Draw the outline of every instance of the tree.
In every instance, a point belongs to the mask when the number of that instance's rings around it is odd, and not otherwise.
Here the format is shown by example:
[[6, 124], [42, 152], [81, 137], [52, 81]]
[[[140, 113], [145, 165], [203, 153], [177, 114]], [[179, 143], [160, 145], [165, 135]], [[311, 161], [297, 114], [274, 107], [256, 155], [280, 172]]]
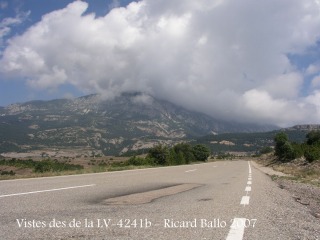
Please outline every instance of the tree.
[[283, 132], [281, 132], [277, 134], [274, 139], [275, 143], [275, 154], [278, 158], [279, 161], [285, 162], [293, 160], [295, 157], [295, 152], [293, 147], [291, 143], [289, 142], [287, 134]]
[[320, 144], [320, 131], [314, 131], [316, 130], [309, 132], [306, 136], [307, 140], [307, 144], [309, 145]]
[[209, 148], [204, 145], [200, 144], [198, 144], [194, 146], [192, 150], [193, 150], [193, 154], [196, 160], [201, 161], [206, 161], [208, 157], [209, 157], [211, 153]]

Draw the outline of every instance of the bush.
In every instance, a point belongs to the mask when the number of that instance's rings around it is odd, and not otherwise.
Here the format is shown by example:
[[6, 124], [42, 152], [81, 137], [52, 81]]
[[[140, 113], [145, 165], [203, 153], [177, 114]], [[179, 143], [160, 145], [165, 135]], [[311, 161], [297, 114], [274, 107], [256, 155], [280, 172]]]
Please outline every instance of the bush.
[[273, 150], [273, 148], [269, 146], [265, 147], [263, 147], [262, 150], [261, 148], [259, 152], [261, 153], [259, 154], [264, 154], [271, 153]]
[[312, 162], [320, 159], [320, 147], [318, 146], [310, 146], [305, 152], [304, 154], [307, 161], [311, 163]]
[[149, 152], [147, 156], [147, 158], [152, 159], [153, 162], [157, 165], [164, 165], [166, 164], [166, 160], [168, 153], [168, 148], [166, 146], [158, 145], [149, 150]]
[[305, 144], [293, 143], [292, 142], [293, 151], [294, 149], [294, 154], [295, 158], [299, 158], [304, 156], [305, 148]]
[[150, 161], [146, 158], [143, 158], [134, 156], [130, 158], [127, 162], [128, 165], [138, 166], [143, 165], [150, 165]]
[[48, 172], [53, 171], [51, 172], [56, 172], [72, 170], [78, 170], [83, 169], [83, 166], [79, 165], [65, 163], [61, 163], [56, 160], [53, 160], [48, 159], [44, 160], [37, 162], [34, 163], [34, 171], [37, 172], [41, 173]]
[[15, 174], [15, 172], [11, 170], [12, 171], [3, 171], [2, 170], [1, 175], [7, 175], [14, 176]]
[[173, 148], [177, 156], [176, 157], [178, 158], [177, 162], [180, 166], [180, 164], [185, 164], [185, 163], [189, 164], [191, 162], [195, 161], [195, 157], [193, 151], [193, 149], [191, 145], [186, 143], [180, 143], [176, 145]]
[[193, 154], [196, 160], [201, 161], [206, 161], [210, 155], [211, 153], [209, 148], [204, 145], [198, 144], [199, 145], [195, 145], [192, 150], [193, 152]]

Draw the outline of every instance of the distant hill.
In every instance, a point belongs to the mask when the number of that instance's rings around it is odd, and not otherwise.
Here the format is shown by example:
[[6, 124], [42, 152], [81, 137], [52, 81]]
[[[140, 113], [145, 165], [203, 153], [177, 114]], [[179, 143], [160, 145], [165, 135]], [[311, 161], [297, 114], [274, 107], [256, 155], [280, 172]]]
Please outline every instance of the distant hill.
[[126, 93], [112, 100], [101, 100], [100, 95], [90, 95], [74, 99], [60, 99], [48, 101], [34, 101], [10, 105], [0, 109], [0, 152], [21, 151], [28, 151], [38, 149], [84, 148], [100, 150], [105, 155], [124, 153], [129, 151], [147, 148], [159, 143], [172, 143], [195, 138], [213, 133], [217, 134], [235, 132], [247, 132], [268, 131], [275, 128], [274, 126], [243, 124], [218, 120], [204, 114], [190, 111], [167, 101], [158, 99], [144, 93]]
[[290, 131], [297, 131], [295, 130], [301, 131], [305, 131], [320, 130], [320, 124], [307, 124], [303, 125], [296, 125], [292, 127], [286, 128], [283, 130]]
[[225, 133], [217, 135], [208, 135], [197, 139], [196, 142], [207, 145], [210, 147], [213, 153], [217, 154], [225, 152], [240, 152], [253, 153], [257, 152], [263, 148], [267, 146], [273, 146], [274, 142], [273, 140], [276, 134], [282, 131], [286, 133], [291, 141], [299, 143], [305, 142], [306, 135], [309, 131], [316, 130], [320, 130], [320, 125], [315, 124], [311, 125], [297, 125], [292, 127], [266, 132], [242, 133]]

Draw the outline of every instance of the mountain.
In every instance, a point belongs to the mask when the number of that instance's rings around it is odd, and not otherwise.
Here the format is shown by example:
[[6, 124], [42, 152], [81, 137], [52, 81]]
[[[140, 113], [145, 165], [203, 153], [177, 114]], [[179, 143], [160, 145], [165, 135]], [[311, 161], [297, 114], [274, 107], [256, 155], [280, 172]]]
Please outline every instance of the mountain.
[[158, 143], [172, 143], [213, 133], [217, 134], [229, 132], [247, 132], [266, 131], [276, 128], [272, 126], [262, 126], [250, 124], [243, 124], [218, 120], [204, 114], [190, 111], [167, 101], [158, 99], [143, 93], [126, 93], [111, 100], [104, 100], [98, 95], [90, 95], [74, 99], [60, 99], [48, 101], [34, 101], [10, 105], [0, 109], [0, 152], [18, 151], [22, 152], [34, 150], [49, 149], [86, 149], [107, 155], [123, 153], [130, 151], [148, 148]]

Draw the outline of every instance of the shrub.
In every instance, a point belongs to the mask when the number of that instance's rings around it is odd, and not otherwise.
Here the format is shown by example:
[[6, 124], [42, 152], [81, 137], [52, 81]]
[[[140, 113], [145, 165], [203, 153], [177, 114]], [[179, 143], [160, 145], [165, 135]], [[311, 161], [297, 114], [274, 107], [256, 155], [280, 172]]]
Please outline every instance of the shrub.
[[306, 159], [308, 162], [312, 162], [316, 160], [319, 160], [320, 158], [320, 147], [318, 146], [310, 146], [305, 152], [304, 154]]
[[165, 165], [166, 163], [166, 158], [168, 154], [168, 148], [166, 146], [158, 145], [149, 150], [149, 152], [147, 156], [147, 158], [152, 159], [153, 162], [157, 165]]
[[190, 144], [184, 143], [179, 143], [173, 147], [173, 149], [177, 156], [176, 156], [178, 159], [178, 164], [182, 164], [187, 163], [187, 164], [196, 160], [194, 155], [192, 146]]
[[149, 162], [147, 158], [143, 158], [134, 156], [130, 158], [127, 162], [128, 165], [138, 166], [143, 165], [149, 165]]
[[259, 152], [261, 153], [259, 154], [264, 154], [271, 153], [273, 150], [273, 148], [269, 146], [265, 147], [263, 147], [262, 150], [261, 148]]
[[15, 172], [11, 170], [12, 171], [3, 171], [2, 170], [1, 175], [8, 175], [12, 176], [15, 175]]
[[195, 145], [192, 150], [193, 152], [193, 154], [196, 160], [201, 161], [206, 161], [210, 155], [210, 153], [211, 153], [209, 148], [204, 145], [198, 144], [199, 145]]

